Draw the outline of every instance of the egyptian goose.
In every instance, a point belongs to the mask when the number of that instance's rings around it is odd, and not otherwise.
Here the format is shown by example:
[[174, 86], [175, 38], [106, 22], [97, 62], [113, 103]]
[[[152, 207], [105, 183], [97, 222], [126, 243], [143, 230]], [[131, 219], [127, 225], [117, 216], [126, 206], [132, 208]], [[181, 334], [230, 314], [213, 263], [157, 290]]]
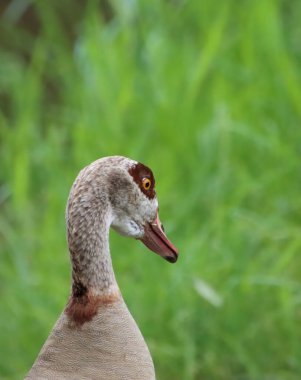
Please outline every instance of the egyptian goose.
[[66, 210], [67, 236], [72, 266], [72, 291], [68, 302], [26, 378], [31, 379], [93, 379], [116, 380], [148, 380], [155, 379], [154, 365], [146, 344], [122, 297], [116, 281], [112, 265], [109, 247], [109, 228], [111, 227], [122, 235], [141, 240], [148, 248], [172, 263], [177, 262], [178, 252], [174, 245], [167, 239], [158, 215], [158, 203], [155, 190], [155, 181], [152, 171], [141, 163], [119, 156], [113, 156], [100, 159], [92, 163], [80, 172], [71, 189]]

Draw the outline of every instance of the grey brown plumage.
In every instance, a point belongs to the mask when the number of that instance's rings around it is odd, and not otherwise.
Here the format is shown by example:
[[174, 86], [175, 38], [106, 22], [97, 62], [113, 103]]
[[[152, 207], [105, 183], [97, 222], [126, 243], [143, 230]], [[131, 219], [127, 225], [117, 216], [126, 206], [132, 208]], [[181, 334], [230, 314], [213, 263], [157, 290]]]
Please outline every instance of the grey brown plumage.
[[[113, 270], [109, 248], [109, 230], [111, 226], [123, 235], [133, 237], [142, 241], [151, 249], [171, 262], [176, 262], [178, 251], [169, 241], [163, 231], [158, 216], [158, 204], [155, 192], [153, 174], [147, 167], [130, 159], [118, 156], [112, 156], [95, 161], [80, 172], [71, 189], [66, 210], [67, 236], [72, 268], [72, 288], [69, 301], [38, 356], [26, 379], [60, 379], [151, 380], [155, 379], [154, 365], [146, 344], [120, 293]], [[147, 187], [143, 185], [145, 178], [148, 178]]]

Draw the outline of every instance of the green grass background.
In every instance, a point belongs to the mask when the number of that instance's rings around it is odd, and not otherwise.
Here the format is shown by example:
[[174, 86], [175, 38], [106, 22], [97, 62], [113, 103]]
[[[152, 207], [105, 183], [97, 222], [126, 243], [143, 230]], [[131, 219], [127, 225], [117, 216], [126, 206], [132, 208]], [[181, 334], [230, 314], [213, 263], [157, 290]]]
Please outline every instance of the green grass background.
[[180, 250], [180, 258], [176, 265], [171, 265], [149, 251], [140, 243], [111, 233], [111, 247], [115, 271], [125, 299], [150, 347], [159, 380], [229, 379], [234, 380], [296, 380], [301, 378], [301, 255], [301, 197], [300, 192], [301, 122], [301, 2], [273, 0], [233, 1], [166, 0], [116, 1], [6, 1], [1, 4], [0, 35], [0, 300], [0, 379], [21, 379], [28, 370], [66, 302], [70, 287], [70, 267], [65, 235], [64, 209], [70, 186], [81, 168], [99, 157], [120, 154], [139, 160], [151, 167], [156, 177], [161, 217], [169, 237]]

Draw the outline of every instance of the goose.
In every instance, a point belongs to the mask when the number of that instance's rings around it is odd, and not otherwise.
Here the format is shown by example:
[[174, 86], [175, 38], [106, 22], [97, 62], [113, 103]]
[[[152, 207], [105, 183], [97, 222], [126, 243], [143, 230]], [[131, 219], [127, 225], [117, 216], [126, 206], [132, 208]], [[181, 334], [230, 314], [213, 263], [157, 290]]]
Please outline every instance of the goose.
[[70, 297], [64, 310], [55, 325], [28, 374], [25, 379], [93, 379], [116, 380], [155, 380], [155, 370], [149, 350], [140, 331], [127, 307], [117, 284], [113, 269], [109, 247], [109, 232], [110, 226], [120, 234], [140, 240], [150, 249], [171, 263], [176, 263], [178, 256], [178, 250], [167, 238], [158, 215], [158, 202], [155, 189], [155, 181], [152, 171], [144, 164], [122, 156], [111, 156], [98, 159], [81, 170], [71, 188], [66, 209], [67, 239], [72, 267], [72, 284]]

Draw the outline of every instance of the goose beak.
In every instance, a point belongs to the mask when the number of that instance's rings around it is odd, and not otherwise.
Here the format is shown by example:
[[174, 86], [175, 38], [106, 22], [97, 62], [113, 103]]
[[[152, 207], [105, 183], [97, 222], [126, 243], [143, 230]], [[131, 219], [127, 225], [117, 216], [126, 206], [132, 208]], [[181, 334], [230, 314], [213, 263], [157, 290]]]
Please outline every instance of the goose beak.
[[176, 247], [171, 243], [165, 234], [163, 227], [160, 221], [158, 212], [154, 221], [145, 225], [144, 230], [144, 236], [140, 239], [149, 249], [158, 254], [171, 263], [175, 263], [178, 258], [178, 251]]

